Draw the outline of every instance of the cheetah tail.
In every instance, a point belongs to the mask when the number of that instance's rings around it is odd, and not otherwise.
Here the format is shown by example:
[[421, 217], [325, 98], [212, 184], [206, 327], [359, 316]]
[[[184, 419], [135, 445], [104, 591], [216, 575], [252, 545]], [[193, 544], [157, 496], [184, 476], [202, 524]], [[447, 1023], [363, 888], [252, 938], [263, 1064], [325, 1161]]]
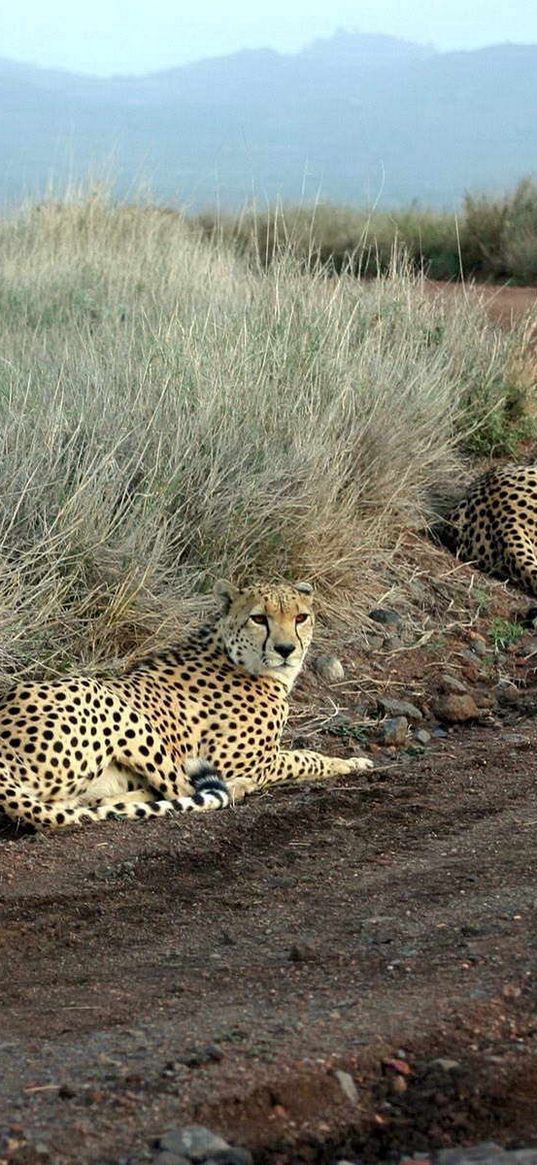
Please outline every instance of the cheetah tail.
[[190, 757], [184, 763], [184, 770], [194, 789], [195, 793], [208, 792], [218, 792], [228, 794], [227, 786], [220, 776], [212, 763], [200, 757]]

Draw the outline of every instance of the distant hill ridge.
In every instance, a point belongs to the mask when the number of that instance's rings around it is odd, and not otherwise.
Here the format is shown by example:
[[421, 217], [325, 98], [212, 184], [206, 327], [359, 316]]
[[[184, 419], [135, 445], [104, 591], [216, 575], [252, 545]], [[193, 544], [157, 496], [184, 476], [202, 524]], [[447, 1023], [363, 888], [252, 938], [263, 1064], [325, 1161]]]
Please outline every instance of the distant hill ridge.
[[131, 196], [139, 183], [147, 182], [157, 200], [197, 209], [218, 203], [223, 209], [235, 208], [254, 198], [263, 203], [280, 198], [292, 202], [319, 198], [343, 203], [399, 205], [418, 198], [424, 205], [452, 207], [466, 190], [491, 192], [513, 186], [520, 177], [537, 169], [537, 46], [505, 44], [473, 51], [441, 53], [433, 48], [386, 36], [365, 36], [341, 31], [290, 56], [266, 49], [247, 50], [144, 76], [98, 78], [0, 60], [0, 148], [3, 161], [0, 194], [4, 202], [42, 196], [50, 179], [59, 191], [67, 181], [81, 181], [89, 174], [110, 173], [121, 196]]

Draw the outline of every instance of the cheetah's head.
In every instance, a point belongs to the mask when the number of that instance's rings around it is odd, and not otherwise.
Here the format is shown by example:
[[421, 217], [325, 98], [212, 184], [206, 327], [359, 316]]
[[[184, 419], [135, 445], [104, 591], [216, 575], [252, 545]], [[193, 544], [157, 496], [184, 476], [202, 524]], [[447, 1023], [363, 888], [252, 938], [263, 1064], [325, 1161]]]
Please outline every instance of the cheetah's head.
[[313, 588], [307, 583], [273, 585], [264, 583], [242, 589], [237, 588], [227, 581], [220, 580], [214, 588], [221, 605], [220, 627], [226, 651], [232, 662], [254, 675], [269, 674], [283, 681], [289, 688], [293, 684], [301, 668], [312, 637], [314, 622], [312, 603]]

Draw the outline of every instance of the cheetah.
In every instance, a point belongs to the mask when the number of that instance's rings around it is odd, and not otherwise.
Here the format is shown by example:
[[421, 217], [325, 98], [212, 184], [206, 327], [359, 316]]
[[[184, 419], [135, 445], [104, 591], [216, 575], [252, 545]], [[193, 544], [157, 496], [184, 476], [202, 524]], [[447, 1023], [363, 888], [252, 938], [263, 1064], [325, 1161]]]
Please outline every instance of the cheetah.
[[439, 525], [432, 529], [443, 543], [463, 560], [473, 562], [481, 569], [497, 576], [507, 576], [520, 585], [531, 595], [537, 596], [537, 466], [508, 466], [490, 470], [475, 481], [466, 495]]
[[10, 818], [38, 827], [60, 827], [112, 819], [148, 818], [177, 812], [217, 810], [268, 784], [293, 779], [298, 781], [328, 778], [372, 767], [372, 761], [365, 758], [334, 759], [312, 751], [287, 751], [279, 746], [288, 711], [288, 696], [304, 662], [314, 627], [312, 588], [308, 583], [273, 585], [264, 583], [240, 589], [222, 580], [214, 587], [220, 610], [211, 621], [190, 633], [178, 646], [139, 663], [117, 679], [97, 679], [85, 677], [19, 684], [0, 706], [0, 809]]

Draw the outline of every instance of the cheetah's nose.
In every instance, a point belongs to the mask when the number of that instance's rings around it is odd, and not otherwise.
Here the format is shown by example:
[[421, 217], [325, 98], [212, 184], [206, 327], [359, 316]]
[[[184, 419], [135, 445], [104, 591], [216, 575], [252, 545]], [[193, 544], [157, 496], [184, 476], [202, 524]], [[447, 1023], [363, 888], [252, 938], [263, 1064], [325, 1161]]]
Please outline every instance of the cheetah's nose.
[[275, 650], [281, 655], [283, 659], [287, 659], [293, 653], [295, 649], [295, 645], [291, 643], [282, 643], [278, 644], [275, 644]]

